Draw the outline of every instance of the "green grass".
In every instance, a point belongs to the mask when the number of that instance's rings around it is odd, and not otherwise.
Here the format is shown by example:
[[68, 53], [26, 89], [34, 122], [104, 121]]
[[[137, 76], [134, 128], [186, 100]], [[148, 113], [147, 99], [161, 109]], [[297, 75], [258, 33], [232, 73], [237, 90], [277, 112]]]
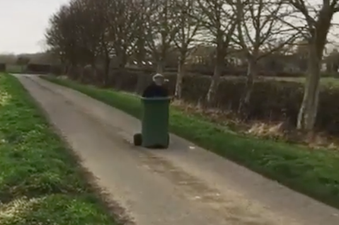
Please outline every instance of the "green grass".
[[85, 175], [72, 154], [64, 145], [62, 141], [49, 126], [40, 110], [16, 78], [5, 74], [0, 74], [0, 225], [36, 225], [40, 224], [49, 225], [103, 225], [116, 224], [113, 220], [104, 206], [85, 180]]
[[[333, 206], [339, 208], [339, 154], [335, 152], [327, 150], [311, 150], [303, 147], [291, 145], [286, 143], [258, 139], [251, 137], [238, 135], [229, 131], [226, 127], [222, 127], [195, 116], [185, 114], [177, 109], [171, 108], [170, 117], [170, 127], [172, 132], [224, 157], [228, 158], [253, 170], [279, 182], [289, 187]], [[51, 77], [44, 78], [58, 84], [72, 88], [122, 110], [131, 115], [140, 118], [141, 112], [140, 104], [137, 97], [129, 94], [112, 90], [106, 90], [80, 84], [72, 81], [59, 79]]]

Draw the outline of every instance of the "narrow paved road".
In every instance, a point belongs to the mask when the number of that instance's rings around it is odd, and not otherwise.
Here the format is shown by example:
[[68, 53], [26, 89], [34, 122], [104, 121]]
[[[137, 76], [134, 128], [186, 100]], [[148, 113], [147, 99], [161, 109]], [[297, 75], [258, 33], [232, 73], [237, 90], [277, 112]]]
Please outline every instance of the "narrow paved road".
[[70, 145], [83, 161], [83, 165], [98, 178], [98, 184], [105, 188], [112, 201], [116, 202], [125, 209], [127, 213], [137, 225], [250, 225], [339, 225], [339, 211], [288, 189], [272, 181], [266, 179], [248, 170], [175, 136], [172, 136], [171, 148], [167, 150], [148, 150], [135, 147], [131, 144], [133, 134], [140, 129], [139, 121], [115, 109], [73, 90], [50, 83], [34, 76], [22, 75], [18, 78], [46, 112], [50, 120], [65, 138]]

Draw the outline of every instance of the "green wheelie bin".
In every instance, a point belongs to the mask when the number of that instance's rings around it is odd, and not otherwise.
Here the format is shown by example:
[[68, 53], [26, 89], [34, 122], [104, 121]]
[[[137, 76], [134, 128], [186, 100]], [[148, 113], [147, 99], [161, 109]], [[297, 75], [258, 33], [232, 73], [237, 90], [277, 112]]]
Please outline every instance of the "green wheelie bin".
[[142, 146], [148, 148], [168, 148], [169, 144], [169, 107], [171, 98], [165, 97], [150, 98], [146, 98], [142, 97], [141, 100], [143, 108], [142, 125], [142, 129], [141, 133], [134, 135], [134, 145], [138, 146]]

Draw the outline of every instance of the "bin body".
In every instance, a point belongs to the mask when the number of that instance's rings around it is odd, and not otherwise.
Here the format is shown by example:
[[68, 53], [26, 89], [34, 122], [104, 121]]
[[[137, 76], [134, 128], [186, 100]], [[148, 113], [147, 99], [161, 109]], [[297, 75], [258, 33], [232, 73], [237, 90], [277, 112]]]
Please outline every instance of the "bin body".
[[142, 146], [149, 148], [167, 148], [169, 143], [169, 110], [170, 98], [141, 98], [142, 103], [143, 107], [142, 128]]

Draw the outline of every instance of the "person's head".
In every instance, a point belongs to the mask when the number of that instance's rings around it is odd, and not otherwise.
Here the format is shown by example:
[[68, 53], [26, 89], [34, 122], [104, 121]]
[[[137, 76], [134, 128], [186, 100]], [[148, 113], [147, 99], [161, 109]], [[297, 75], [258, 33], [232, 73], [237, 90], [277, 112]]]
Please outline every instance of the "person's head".
[[153, 81], [156, 85], [161, 86], [164, 84], [165, 80], [164, 76], [163, 75], [158, 73], [159, 74], [155, 74], [152, 79], [153, 79]]

